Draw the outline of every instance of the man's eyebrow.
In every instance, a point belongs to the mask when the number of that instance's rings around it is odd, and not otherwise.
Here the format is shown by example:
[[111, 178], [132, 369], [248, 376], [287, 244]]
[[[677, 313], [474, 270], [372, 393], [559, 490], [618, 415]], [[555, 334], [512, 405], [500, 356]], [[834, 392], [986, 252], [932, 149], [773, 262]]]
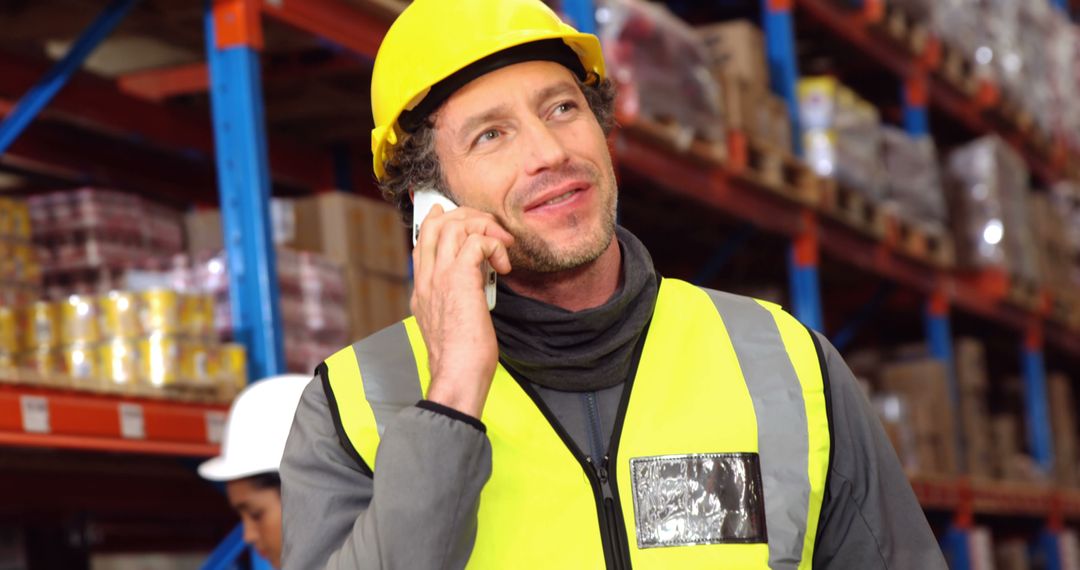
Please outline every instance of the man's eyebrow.
[[578, 89], [575, 84], [568, 81], [560, 81], [560, 82], [550, 85], [538, 91], [533, 97], [533, 101], [538, 103], [543, 101], [565, 93], [571, 93]]
[[506, 104], [493, 107], [486, 110], [467, 119], [457, 130], [457, 138], [460, 139], [466, 136], [479, 126], [483, 124], [494, 120], [509, 113], [509, 108]]

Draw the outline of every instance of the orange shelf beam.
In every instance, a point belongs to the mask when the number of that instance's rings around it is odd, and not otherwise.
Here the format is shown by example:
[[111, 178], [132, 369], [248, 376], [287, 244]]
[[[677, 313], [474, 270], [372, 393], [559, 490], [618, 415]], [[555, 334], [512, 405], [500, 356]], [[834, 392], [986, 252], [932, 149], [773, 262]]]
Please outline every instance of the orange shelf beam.
[[0, 445], [24, 446], [147, 454], [203, 457], [214, 456], [218, 452], [228, 406], [112, 396], [63, 390], [6, 385], [0, 387]]

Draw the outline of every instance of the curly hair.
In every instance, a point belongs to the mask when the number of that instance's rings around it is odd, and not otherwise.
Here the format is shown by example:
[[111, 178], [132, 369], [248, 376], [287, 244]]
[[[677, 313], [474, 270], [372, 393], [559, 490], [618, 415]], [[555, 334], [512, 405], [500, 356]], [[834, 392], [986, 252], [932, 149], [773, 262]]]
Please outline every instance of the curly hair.
[[[385, 174], [379, 185], [383, 197], [398, 208], [405, 224], [412, 224], [412, 205], [409, 193], [411, 188], [430, 187], [447, 194], [447, 188], [435, 149], [435, 132], [433, 118], [429, 117], [415, 132], [405, 137], [398, 145], [390, 160], [385, 163]], [[592, 112], [606, 136], [615, 127], [614, 106], [616, 90], [611, 80], [606, 79], [590, 84], [577, 81]]]

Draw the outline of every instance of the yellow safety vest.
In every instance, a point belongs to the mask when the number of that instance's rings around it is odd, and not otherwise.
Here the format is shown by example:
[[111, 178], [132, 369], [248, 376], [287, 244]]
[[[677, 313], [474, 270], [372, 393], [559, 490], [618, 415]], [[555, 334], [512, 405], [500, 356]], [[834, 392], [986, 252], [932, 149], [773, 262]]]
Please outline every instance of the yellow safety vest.
[[[810, 569], [830, 456], [828, 380], [820, 347], [811, 332], [776, 305], [696, 287], [678, 280], [663, 279], [635, 371], [626, 383], [607, 465], [596, 466], [573, 443], [528, 384], [498, 366], [482, 416], [492, 448], [492, 473], [480, 496], [477, 536], [467, 568], [650, 569], [701, 568], [754, 569]], [[425, 395], [430, 378], [426, 349], [415, 319], [409, 318], [329, 357], [320, 369], [339, 434], [361, 466], [375, 470], [381, 432], [389, 418]]]

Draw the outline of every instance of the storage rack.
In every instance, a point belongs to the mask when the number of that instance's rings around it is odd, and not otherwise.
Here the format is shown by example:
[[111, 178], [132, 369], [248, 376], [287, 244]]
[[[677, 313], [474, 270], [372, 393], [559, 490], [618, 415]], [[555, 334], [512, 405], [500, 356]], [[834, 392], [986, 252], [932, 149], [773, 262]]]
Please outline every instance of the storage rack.
[[[259, 53], [265, 49], [264, 21], [280, 21], [370, 61], [397, 9], [391, 2], [370, 2], [380, 10], [362, 10], [341, 0], [213, 0], [204, 11], [207, 63], [141, 73], [113, 85], [76, 72], [82, 60], [138, 0], [114, 0], [54, 69], [0, 58], [0, 76], [28, 93], [17, 105], [0, 100], [0, 159], [9, 170], [30, 169], [36, 162], [69, 163], [77, 152], [58, 152], [55, 140], [36, 132], [17, 137], [38, 112], [75, 115], [98, 127], [143, 140], [189, 158], [213, 155], [229, 255], [234, 319], [250, 352], [252, 378], [282, 371], [282, 356], [276, 284], [265, 276], [275, 274], [268, 219], [269, 190], [365, 187], [366, 179], [352, 171], [347, 151], [327, 155], [283, 141], [266, 141]], [[801, 320], [822, 331], [826, 327], [819, 268], [823, 254], [923, 296], [925, 336], [935, 356], [952, 365], [951, 314], [969, 314], [1004, 325], [1016, 333], [1023, 366], [1028, 416], [1035, 420], [1030, 446], [1044, 467], [1052, 462], [1050, 432], [1045, 412], [1044, 344], [1080, 357], [1080, 333], [1048, 320], [1045, 309], [1023, 308], [1006, 302], [1007, 276], [996, 274], [966, 275], [934, 267], [900, 252], [892, 238], [870, 239], [820, 214], [812, 205], [775, 196], [747, 177], [740, 160], [718, 163], [666, 149], [649, 136], [647, 124], [627, 119], [612, 140], [619, 168], [712, 213], [724, 215], [788, 240], [788, 275], [792, 310]], [[989, 83], [973, 96], [958, 94], [933, 76], [941, 45], [931, 38], [924, 53], [909, 54], [869, 32], [882, 11], [881, 0], [854, 0], [843, 7], [838, 0], [760, 0], [773, 90], [787, 101], [792, 123], [797, 126], [795, 12], [814, 20], [897, 76], [906, 131], [918, 137], [929, 133], [929, 108], [947, 115], [977, 133], [997, 132], [1020, 148], [1033, 171], [1046, 181], [1074, 175], [1080, 156], [1057, 141], [1048, 157], [1031, 151], [1027, 140], [984, 115], [1000, 96]], [[19, 422], [0, 426], [0, 442], [7, 444], [204, 456], [214, 451], [213, 424], [222, 409], [177, 404], [7, 388], [0, 392], [0, 406], [19, 407]], [[1080, 499], [1074, 492], [955, 480], [914, 479], [913, 484], [926, 509], [953, 512], [953, 524], [943, 541], [954, 568], [967, 568], [966, 545], [973, 518], [978, 514], [1032, 516], [1047, 520], [1044, 549], [1055, 552], [1058, 531], [1068, 522], [1080, 521]], [[211, 193], [190, 193], [214, 175], [204, 168], [171, 180], [136, 169], [135, 183], [159, 195], [190, 202], [211, 202]], [[212, 128], [184, 110], [168, 109], [124, 91], [155, 89], [164, 96], [209, 90], [212, 102]], [[69, 179], [79, 179], [78, 171], [131, 172], [131, 163], [109, 150], [90, 149]], [[563, 0], [563, 10], [582, 31], [595, 31], [593, 0]], [[45, 397], [56, 434], [27, 434], [25, 409], [39, 409]], [[240, 535], [234, 531], [215, 554], [210, 567], [225, 567], [240, 551]], [[130, 438], [123, 429], [134, 424], [132, 405], [141, 406], [145, 438]], [[157, 430], [161, 422], [186, 426], [178, 433]], [[100, 422], [64, 420], [68, 418], [101, 418]]]

